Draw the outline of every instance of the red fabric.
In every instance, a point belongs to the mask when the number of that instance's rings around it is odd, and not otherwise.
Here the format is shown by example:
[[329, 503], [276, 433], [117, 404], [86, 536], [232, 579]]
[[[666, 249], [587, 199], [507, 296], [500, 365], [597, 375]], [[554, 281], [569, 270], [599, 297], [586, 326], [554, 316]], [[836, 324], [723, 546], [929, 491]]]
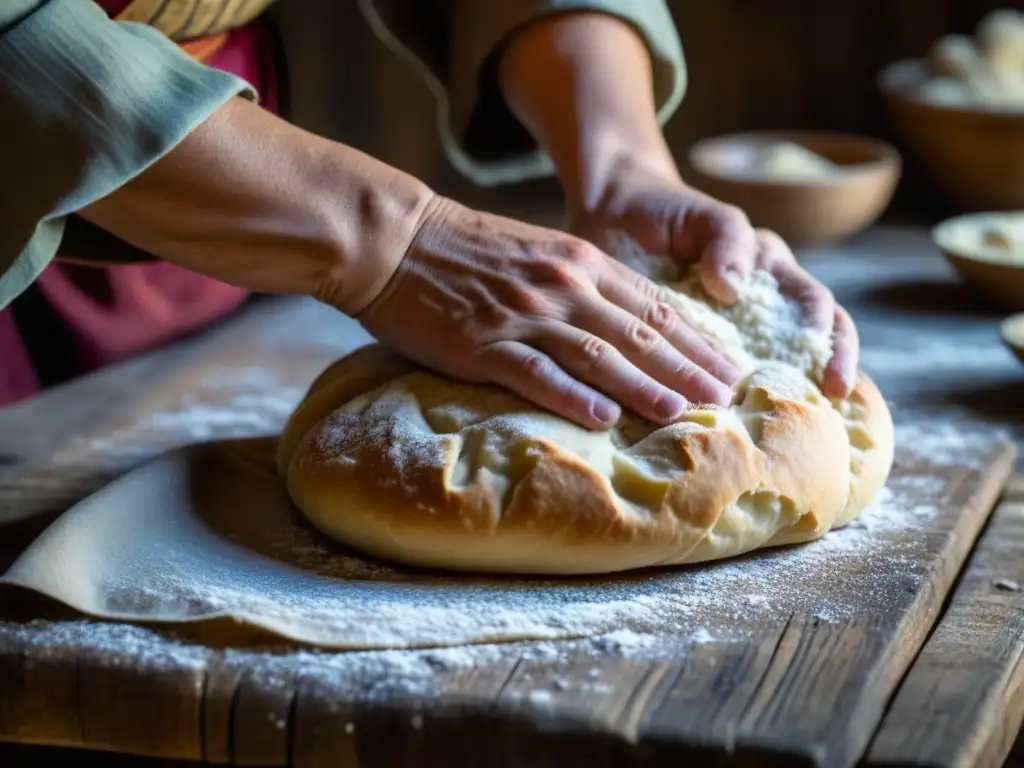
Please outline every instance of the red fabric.
[[0, 311], [0, 404], [15, 401], [29, 396], [38, 390], [38, 381], [10, 310]]
[[[81, 374], [155, 347], [227, 315], [245, 300], [247, 292], [165, 263], [97, 269], [55, 262], [46, 268], [36, 284], [47, 302], [71, 331], [76, 343], [78, 369]], [[271, 111], [278, 112], [277, 85], [270, 60], [271, 50], [264, 27], [258, 22], [230, 33], [227, 43], [207, 64], [245, 78], [260, 92], [263, 105]], [[38, 379], [9, 307], [0, 312], [0, 405], [21, 400], [39, 390]], [[117, 13], [128, 3], [124, 0], [98, 0], [108, 13]]]
[[123, 11], [131, 2], [131, 0], [95, 0], [99, 5], [109, 16], [114, 17]]

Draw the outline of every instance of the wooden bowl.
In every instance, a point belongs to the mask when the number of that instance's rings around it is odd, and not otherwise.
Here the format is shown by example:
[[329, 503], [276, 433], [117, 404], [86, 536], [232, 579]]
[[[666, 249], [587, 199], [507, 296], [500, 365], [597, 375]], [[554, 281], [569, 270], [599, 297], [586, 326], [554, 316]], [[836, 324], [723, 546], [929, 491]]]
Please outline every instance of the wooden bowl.
[[1009, 316], [1001, 323], [1000, 328], [1001, 336], [1004, 342], [1020, 361], [1024, 364], [1024, 313]]
[[886, 67], [879, 76], [878, 84], [894, 123], [911, 153], [920, 160], [923, 167], [950, 202], [967, 211], [1024, 209], [1024, 112], [930, 104], [916, 97], [916, 90], [928, 73], [922, 61], [905, 59]]
[[[992, 305], [1010, 311], [1024, 310], [1024, 260], [999, 259], [998, 255], [982, 246], [971, 233], [976, 233], [980, 225], [996, 216], [1007, 216], [1002, 212], [979, 212], [954, 217], [941, 222], [933, 228], [931, 235], [933, 241], [960, 276], [962, 280], [978, 290]], [[1024, 226], [1024, 213], [1014, 213], [1014, 218], [1018, 217]]]
[[[899, 153], [888, 144], [868, 137], [826, 132], [760, 132], [725, 135], [697, 142], [690, 149], [688, 159], [696, 186], [712, 196], [744, 209], [754, 226], [774, 230], [793, 247], [809, 247], [833, 244], [870, 226], [889, 204], [900, 175], [902, 163]], [[826, 178], [809, 180], [792, 180], [744, 175], [741, 167], [765, 147], [782, 142], [792, 142], [842, 167]]]

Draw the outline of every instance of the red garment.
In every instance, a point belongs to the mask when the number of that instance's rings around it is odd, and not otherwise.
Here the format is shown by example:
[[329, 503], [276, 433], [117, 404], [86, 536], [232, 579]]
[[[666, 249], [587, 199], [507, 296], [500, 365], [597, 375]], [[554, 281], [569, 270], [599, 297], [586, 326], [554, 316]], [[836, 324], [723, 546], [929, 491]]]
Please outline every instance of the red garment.
[[131, 4], [131, 0], [96, 0], [99, 6], [111, 17], [115, 17]]
[[[51, 309], [69, 330], [74, 341], [76, 373], [85, 373], [153, 348], [225, 316], [239, 306], [248, 296], [244, 290], [215, 281], [167, 263], [159, 263], [103, 268], [90, 268], [54, 262], [43, 272], [36, 284]], [[228, 33], [227, 42], [206, 64], [243, 77], [259, 91], [264, 108], [278, 112], [277, 84], [273, 70], [271, 42], [264, 26], [259, 21]], [[29, 397], [41, 388], [29, 351], [32, 342], [45, 344], [47, 340], [21, 336], [10, 306], [0, 311], [0, 406]], [[115, 15], [127, 5], [128, 0], [96, 0], [109, 14]]]

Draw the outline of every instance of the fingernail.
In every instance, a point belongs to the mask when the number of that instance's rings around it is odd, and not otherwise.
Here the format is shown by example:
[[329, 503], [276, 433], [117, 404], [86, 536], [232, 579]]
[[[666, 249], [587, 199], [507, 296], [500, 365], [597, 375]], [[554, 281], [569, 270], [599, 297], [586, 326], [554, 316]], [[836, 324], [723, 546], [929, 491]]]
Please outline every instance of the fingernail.
[[742, 375], [741, 371], [737, 365], [733, 361], [729, 361], [729, 365], [726, 365], [722, 372], [724, 379], [723, 383], [730, 386], [734, 385], [741, 379]]
[[729, 407], [733, 401], [735, 393], [732, 387], [728, 386], [718, 388], [718, 394], [713, 404], [722, 407]]
[[667, 394], [659, 398], [654, 405], [654, 413], [661, 419], [667, 422], [673, 421], [679, 418], [687, 406], [687, 401], [679, 395], [671, 394]]
[[856, 374], [844, 373], [840, 378], [844, 392], [848, 395], [852, 392], [856, 384]]
[[723, 281], [728, 287], [735, 297], [739, 298], [744, 286], [744, 282], [740, 273], [733, 269], [727, 269], [722, 274]]
[[826, 386], [830, 391], [829, 396], [839, 399], [845, 399], [851, 394], [854, 387], [854, 382], [852, 378], [848, 373], [842, 372], [834, 372], [831, 378], [831, 386]]
[[614, 425], [618, 420], [620, 413], [619, 408], [614, 404], [606, 400], [596, 400], [592, 407], [592, 413], [598, 421], [609, 426]]

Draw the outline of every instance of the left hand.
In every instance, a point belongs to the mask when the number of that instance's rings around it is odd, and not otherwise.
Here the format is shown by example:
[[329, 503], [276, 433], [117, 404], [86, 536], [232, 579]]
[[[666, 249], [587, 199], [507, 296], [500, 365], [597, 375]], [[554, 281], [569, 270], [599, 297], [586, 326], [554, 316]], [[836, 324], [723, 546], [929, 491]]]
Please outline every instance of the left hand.
[[821, 386], [828, 397], [845, 398], [852, 391], [857, 371], [859, 344], [856, 328], [848, 313], [836, 302], [831, 292], [798, 264], [791, 250], [775, 232], [753, 228], [743, 211], [716, 200], [684, 184], [674, 166], [646, 166], [634, 160], [621, 159], [610, 167], [600, 200], [588, 212], [570, 214], [571, 231], [601, 248], [608, 248], [607, 235], [616, 230], [625, 232], [649, 253], [668, 255], [688, 263], [699, 263], [702, 284], [711, 297], [727, 305], [737, 301], [737, 284], [755, 269], [764, 269], [774, 276], [785, 294], [802, 304], [809, 324], [833, 334], [833, 354]]

